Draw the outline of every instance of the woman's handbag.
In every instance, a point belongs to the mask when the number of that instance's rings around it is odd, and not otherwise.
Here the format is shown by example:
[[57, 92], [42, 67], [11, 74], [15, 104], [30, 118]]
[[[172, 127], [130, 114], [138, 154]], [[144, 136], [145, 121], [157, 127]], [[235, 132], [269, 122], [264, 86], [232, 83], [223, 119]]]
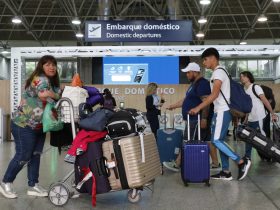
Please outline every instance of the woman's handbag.
[[46, 105], [45, 109], [44, 109], [42, 121], [43, 125], [43, 132], [56, 131], [62, 130], [63, 128], [63, 122], [59, 119], [58, 118], [58, 114], [56, 109], [55, 108], [55, 104], [53, 103], [49, 103], [49, 101]]

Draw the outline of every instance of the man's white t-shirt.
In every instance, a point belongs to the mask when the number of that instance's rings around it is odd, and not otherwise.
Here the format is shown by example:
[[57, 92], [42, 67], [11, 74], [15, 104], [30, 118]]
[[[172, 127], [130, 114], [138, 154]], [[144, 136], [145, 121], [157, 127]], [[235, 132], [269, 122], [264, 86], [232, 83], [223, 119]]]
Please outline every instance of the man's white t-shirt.
[[[252, 84], [244, 91], [251, 97], [253, 106], [251, 111], [248, 117], [248, 121], [251, 122], [259, 121], [264, 119], [266, 115], [264, 106], [262, 101], [258, 98], [255, 95], [252, 88], [253, 88], [253, 84]], [[259, 85], [254, 85], [256, 93], [258, 96], [265, 93], [263, 91], [262, 89]]]
[[[213, 89], [214, 80], [218, 80], [222, 81], [221, 91], [222, 91], [227, 101], [230, 103], [230, 81], [228, 76], [226, 72], [222, 69], [225, 69], [224, 68], [220, 66], [217, 66], [213, 72], [213, 73], [210, 80], [211, 88], [211, 92]], [[213, 105], [214, 103], [214, 112], [223, 112], [229, 110], [229, 107], [225, 100], [223, 96], [220, 92], [218, 97], [214, 100]]]

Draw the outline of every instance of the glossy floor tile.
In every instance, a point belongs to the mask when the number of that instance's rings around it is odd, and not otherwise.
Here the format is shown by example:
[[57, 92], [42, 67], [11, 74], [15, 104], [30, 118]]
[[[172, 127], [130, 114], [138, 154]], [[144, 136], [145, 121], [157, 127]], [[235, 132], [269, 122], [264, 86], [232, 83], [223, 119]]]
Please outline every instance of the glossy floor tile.
[[[175, 210], [179, 209], [194, 210], [230, 210], [234, 209], [241, 210], [269, 210], [280, 209], [280, 167], [279, 163], [269, 163], [261, 161], [254, 151], [252, 160], [253, 164], [248, 176], [242, 181], [236, 181], [237, 173], [237, 166], [231, 161], [231, 169], [235, 180], [231, 181], [211, 181], [211, 186], [207, 187], [202, 184], [191, 184], [186, 188], [181, 181], [180, 173], [175, 173], [165, 170], [163, 175], [157, 178], [152, 189], [145, 189], [142, 193], [142, 200], [135, 205], [127, 201], [127, 191], [112, 192], [97, 196], [97, 206], [93, 209], [112, 210], [132, 209], [135, 210], [145, 209], [150, 210], [156, 209], [163, 210]], [[17, 210], [42, 210], [57, 209], [61, 210], [92, 209], [90, 195], [84, 194], [77, 198], [70, 199], [68, 203], [62, 207], [56, 207], [46, 198], [34, 198], [26, 195], [27, 186], [26, 167], [20, 173], [14, 183], [16, 189], [20, 198], [9, 200], [0, 195], [0, 210]], [[48, 188], [52, 183], [56, 183], [64, 177], [67, 173], [71, 171], [73, 166], [63, 161], [65, 152], [59, 155], [57, 149], [50, 146], [47, 140], [44, 151], [41, 161], [40, 184]], [[14, 142], [5, 142], [0, 145], [0, 176], [2, 177], [10, 160], [14, 153]], [[243, 154], [244, 150], [244, 143], [229, 141], [231, 145], [238, 153]], [[67, 183], [71, 184], [72, 176]], [[215, 171], [210, 172], [215, 174]]]

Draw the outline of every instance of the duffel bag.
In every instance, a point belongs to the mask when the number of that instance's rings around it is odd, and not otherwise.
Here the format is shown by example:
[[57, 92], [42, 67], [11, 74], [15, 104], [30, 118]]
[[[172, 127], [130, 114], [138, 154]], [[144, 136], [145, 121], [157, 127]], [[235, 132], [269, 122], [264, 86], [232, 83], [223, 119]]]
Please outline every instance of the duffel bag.
[[108, 133], [111, 138], [114, 138], [137, 134], [137, 132], [143, 131], [145, 128], [145, 122], [144, 118], [140, 113], [140, 112], [135, 109], [131, 109], [130, 108], [126, 109], [123, 109], [115, 113], [108, 122], [107, 127]]
[[237, 128], [237, 136], [243, 141], [252, 145], [254, 148], [263, 153], [268, 157], [278, 162], [280, 162], [280, 148], [270, 139], [266, 137], [256, 130], [248, 126], [244, 125], [239, 125]]
[[79, 121], [79, 127], [86, 130], [95, 131], [103, 131], [108, 121], [113, 115], [115, 112], [109, 109], [103, 108], [99, 108], [87, 115], [87, 117]]

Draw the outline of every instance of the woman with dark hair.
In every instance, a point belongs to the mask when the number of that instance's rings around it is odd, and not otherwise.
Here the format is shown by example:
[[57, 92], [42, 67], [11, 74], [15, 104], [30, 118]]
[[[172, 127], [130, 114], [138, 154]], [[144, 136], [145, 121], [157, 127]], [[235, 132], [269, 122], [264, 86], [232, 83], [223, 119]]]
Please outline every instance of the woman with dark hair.
[[104, 108], [108, 108], [109, 109], [114, 110], [116, 106], [116, 102], [114, 97], [112, 95], [109, 89], [108, 88], [104, 89], [103, 93], [104, 97], [104, 101], [100, 104], [103, 105]]
[[57, 61], [53, 56], [47, 55], [40, 58], [35, 70], [27, 80], [20, 104], [13, 114], [11, 124], [11, 129], [14, 139], [16, 152], [12, 160], [11, 160], [0, 185], [0, 192], [7, 198], [16, 198], [17, 195], [12, 186], [14, 180], [25, 164], [27, 164], [27, 170], [28, 186], [27, 195], [44, 197], [48, 196], [48, 191], [38, 184], [39, 180], [40, 156], [43, 150], [46, 134], [43, 133], [42, 118], [43, 112], [46, 105], [47, 101], [58, 100], [60, 97], [60, 83], [57, 68]]
[[157, 84], [152, 82], [153, 83], [149, 83], [146, 89], [146, 111], [147, 109], [146, 116], [148, 121], [150, 125], [152, 131], [156, 139], [157, 139], [157, 131], [159, 128], [159, 121], [158, 116], [161, 115], [161, 111], [160, 109], [164, 102], [165, 102], [163, 98], [160, 98], [157, 94], [157, 90], [158, 86]]
[[[253, 128], [258, 130], [264, 135], [266, 135], [263, 129], [263, 121], [266, 116], [265, 110], [265, 106], [268, 109], [272, 116], [272, 119], [276, 121], [277, 117], [274, 112], [269, 102], [265, 96], [262, 88], [258, 85], [254, 84], [255, 79], [251, 72], [247, 71], [244, 71], [240, 73], [240, 79], [241, 83], [244, 85], [245, 92], [251, 97], [253, 106], [251, 111], [248, 116], [248, 125]], [[250, 144], [246, 143], [245, 152], [245, 158], [250, 159], [251, 159], [251, 155], [252, 147]]]

